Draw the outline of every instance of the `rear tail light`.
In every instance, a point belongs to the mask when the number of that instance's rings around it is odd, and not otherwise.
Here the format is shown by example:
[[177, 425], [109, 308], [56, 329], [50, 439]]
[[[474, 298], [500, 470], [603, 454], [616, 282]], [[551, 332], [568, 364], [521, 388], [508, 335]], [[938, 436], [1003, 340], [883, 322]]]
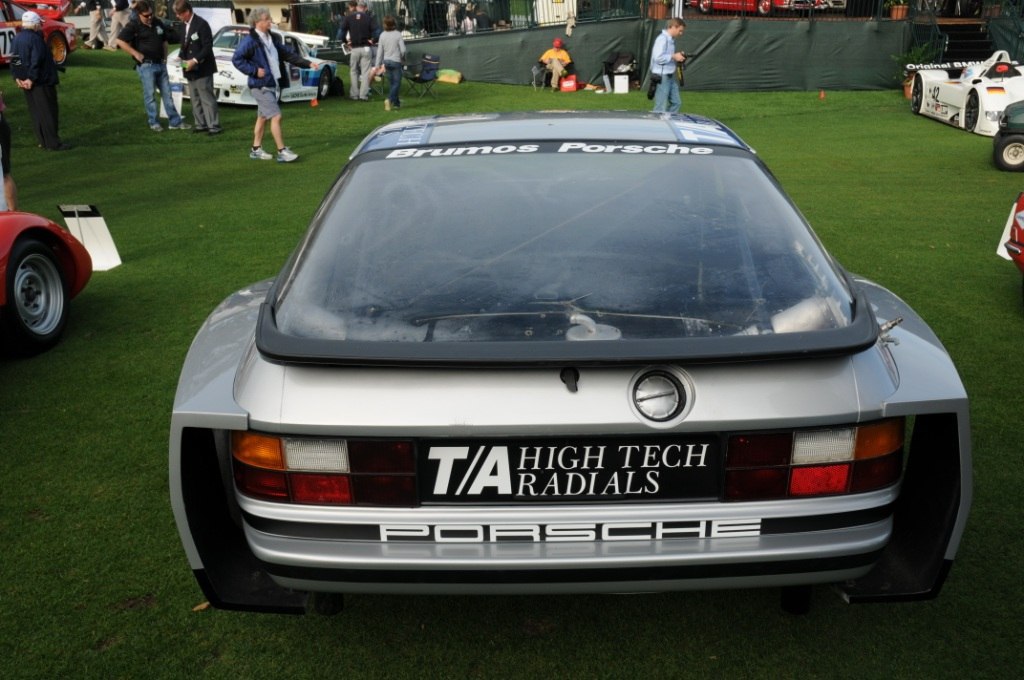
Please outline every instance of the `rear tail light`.
[[790, 433], [741, 434], [729, 436], [726, 463], [724, 496], [726, 500], [739, 501], [811, 497], [866, 492], [895, 484], [901, 476], [905, 422], [898, 418], [859, 426], [797, 431]]
[[251, 497], [286, 503], [330, 505], [372, 505], [413, 506], [418, 505], [415, 480], [415, 456], [412, 442], [399, 440], [351, 440], [331, 438], [282, 437], [247, 432], [233, 432], [232, 439], [234, 478], [239, 491]]

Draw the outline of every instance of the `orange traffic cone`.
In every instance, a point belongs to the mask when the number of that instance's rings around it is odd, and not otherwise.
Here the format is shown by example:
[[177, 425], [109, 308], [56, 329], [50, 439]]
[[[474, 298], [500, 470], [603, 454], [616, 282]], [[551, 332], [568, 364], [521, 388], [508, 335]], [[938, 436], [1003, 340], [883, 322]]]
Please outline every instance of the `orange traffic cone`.
[[318, 100], [315, 96], [310, 102], [310, 106], [313, 107], [317, 107], [319, 104]]
[[819, 100], [825, 100], [826, 96], [824, 89], [820, 89], [819, 91], [819, 95], [818, 96]]

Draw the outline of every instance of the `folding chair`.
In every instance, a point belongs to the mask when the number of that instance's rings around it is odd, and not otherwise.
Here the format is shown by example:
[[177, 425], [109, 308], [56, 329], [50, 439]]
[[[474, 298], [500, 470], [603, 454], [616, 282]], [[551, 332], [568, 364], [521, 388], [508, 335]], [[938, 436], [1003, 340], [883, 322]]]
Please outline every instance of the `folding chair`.
[[418, 69], [415, 73], [409, 73], [405, 74], [405, 79], [408, 84], [411, 91], [421, 97], [428, 94], [436, 98], [436, 94], [432, 90], [433, 86], [437, 79], [440, 61], [440, 57], [435, 55], [424, 54]]
[[[533, 90], [540, 90], [545, 89], [550, 86], [553, 75], [551, 71], [547, 69], [546, 65], [538, 61], [531, 68]], [[576, 75], [575, 62], [571, 62], [564, 67], [562, 74], [562, 78], [572, 75]]]
[[543, 64], [537, 62], [531, 67], [532, 81], [531, 80], [534, 90], [542, 89], [546, 87], [550, 73]]

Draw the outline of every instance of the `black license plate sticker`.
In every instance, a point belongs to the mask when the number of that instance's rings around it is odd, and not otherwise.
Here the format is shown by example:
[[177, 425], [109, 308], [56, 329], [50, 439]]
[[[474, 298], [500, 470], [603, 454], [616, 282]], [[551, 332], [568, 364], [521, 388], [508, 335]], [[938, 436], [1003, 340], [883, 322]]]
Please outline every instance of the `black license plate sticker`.
[[719, 485], [719, 445], [715, 438], [675, 438], [671, 439], [585, 442], [542, 442], [434, 443], [420, 448], [419, 472], [421, 500], [426, 503], [565, 502], [643, 501], [717, 498]]

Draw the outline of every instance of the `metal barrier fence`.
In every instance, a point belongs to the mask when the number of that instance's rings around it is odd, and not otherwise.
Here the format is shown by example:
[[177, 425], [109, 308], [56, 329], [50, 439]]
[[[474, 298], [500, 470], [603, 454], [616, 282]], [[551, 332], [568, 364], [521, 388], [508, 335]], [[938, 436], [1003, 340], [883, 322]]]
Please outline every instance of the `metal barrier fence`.
[[[455, 0], [369, 0], [369, 9], [380, 19], [388, 15], [394, 16], [406, 38], [481, 33], [489, 31], [519, 29], [643, 17], [660, 20], [675, 16], [683, 17], [686, 21], [715, 20], [740, 16], [766, 20], [799, 19], [814, 21], [833, 21], [906, 19], [908, 15], [889, 16], [893, 2], [911, 3], [937, 2], [941, 0], [484, 0], [477, 2], [459, 2]], [[300, 2], [292, 5], [292, 25], [295, 30], [325, 35], [337, 42], [341, 19], [347, 8], [347, 1], [334, 0], [329, 2]], [[904, 8], [913, 10], [912, 5], [904, 4]]]

